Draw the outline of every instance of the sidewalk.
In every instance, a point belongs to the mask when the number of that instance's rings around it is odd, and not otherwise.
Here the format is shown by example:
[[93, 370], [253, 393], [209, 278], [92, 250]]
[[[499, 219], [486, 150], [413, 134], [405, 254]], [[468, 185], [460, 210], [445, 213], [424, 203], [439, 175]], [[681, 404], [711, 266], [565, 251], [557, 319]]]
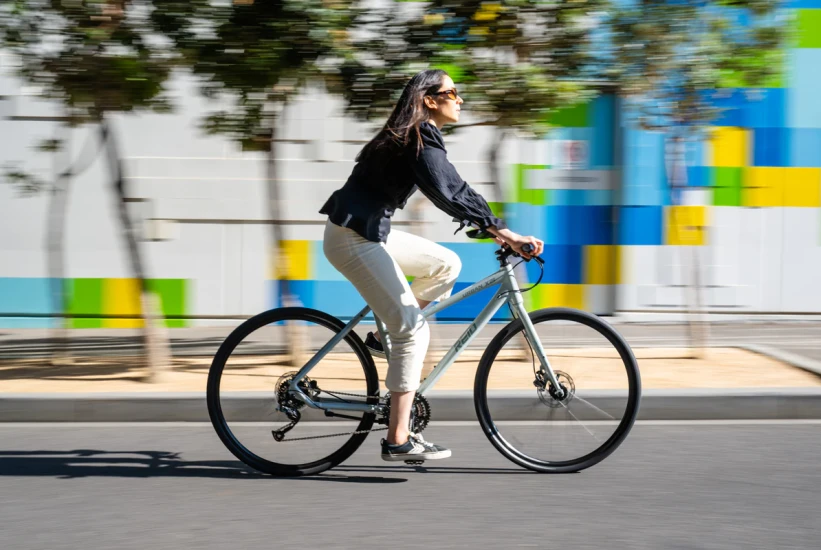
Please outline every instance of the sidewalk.
[[[71, 364], [51, 365], [46, 358], [14, 359], [0, 360], [0, 386], [2, 393], [204, 392], [212, 356], [178, 356], [173, 359], [173, 366], [164, 373], [160, 382], [148, 383], [140, 381], [145, 372], [140, 356], [87, 356], [74, 358]], [[736, 348], [709, 348], [701, 359], [688, 359], [684, 348], [640, 348], [633, 350], [638, 360], [643, 389], [714, 389], [821, 387], [821, 377], [767, 356]], [[625, 388], [626, 379], [618, 358], [613, 351], [593, 348], [549, 349], [553, 368], [570, 373], [579, 388], [601, 390]], [[300, 368], [286, 356], [262, 355], [247, 355], [229, 364], [223, 388], [229, 391], [272, 391], [280, 375]], [[362, 377], [362, 370], [355, 363], [355, 357], [342, 357], [338, 354], [320, 364], [310, 376], [323, 381], [323, 388], [340, 390], [353, 389]], [[471, 349], [464, 352], [435, 385], [437, 390], [472, 390], [481, 351]], [[492, 389], [526, 389], [532, 381], [511, 377], [494, 376], [491, 380]], [[505, 357], [511, 373], [532, 374], [530, 360], [509, 355]], [[430, 352], [423, 378], [444, 353]], [[376, 363], [380, 381], [384, 382], [387, 364], [379, 358]]]
[[[172, 333], [173, 364], [156, 384], [143, 382], [142, 350], [137, 331], [96, 331], [71, 341], [71, 364], [51, 365], [50, 345], [43, 334], [0, 331], [0, 421], [208, 421], [204, 396], [208, 371], [215, 351], [231, 328], [193, 329]], [[817, 359], [821, 354], [818, 323], [752, 324], [715, 325], [711, 334], [711, 346], [700, 359], [687, 358], [686, 332], [683, 326], [648, 324], [618, 326], [637, 356], [642, 380], [642, 419], [821, 418], [821, 370]], [[429, 396], [440, 420], [475, 420], [472, 391], [477, 364], [486, 344], [502, 326], [498, 324], [479, 336], [438, 382]], [[605, 396], [626, 386], [623, 370], [613, 353], [593, 347], [562, 348], [555, 345], [548, 350], [555, 369], [569, 371], [578, 389]], [[276, 382], [284, 372], [297, 370], [286, 357], [272, 355], [246, 354], [240, 363], [231, 363], [231, 375], [224, 379], [223, 389], [237, 394], [237, 399], [270, 401]], [[311, 374], [326, 389], [353, 389], [351, 380], [361, 380], [361, 371], [348, 358], [335, 356]], [[505, 357], [511, 372], [491, 379], [491, 388], [505, 394], [526, 389], [532, 384], [530, 358]], [[459, 325], [439, 325], [434, 328], [434, 340], [424, 377], [450, 344], [465, 328]], [[384, 381], [386, 363], [376, 360], [380, 380]]]

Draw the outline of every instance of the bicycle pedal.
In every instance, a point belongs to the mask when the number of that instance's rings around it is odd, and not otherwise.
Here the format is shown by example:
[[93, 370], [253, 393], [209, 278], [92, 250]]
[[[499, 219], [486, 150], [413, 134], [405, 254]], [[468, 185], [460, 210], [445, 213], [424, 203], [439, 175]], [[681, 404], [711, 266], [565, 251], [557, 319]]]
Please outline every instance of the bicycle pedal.
[[423, 460], [404, 460], [405, 464], [414, 466], [423, 465], [425, 461]]

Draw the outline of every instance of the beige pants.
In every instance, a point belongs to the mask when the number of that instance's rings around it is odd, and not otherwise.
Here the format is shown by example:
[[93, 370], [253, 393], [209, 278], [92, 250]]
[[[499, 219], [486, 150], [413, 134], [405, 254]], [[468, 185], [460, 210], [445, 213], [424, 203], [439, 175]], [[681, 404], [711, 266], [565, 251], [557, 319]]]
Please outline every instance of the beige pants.
[[[391, 230], [386, 244], [368, 241], [352, 230], [335, 225], [329, 221], [326, 225], [323, 245], [325, 254], [331, 264], [353, 284], [377, 316], [386, 326], [391, 342], [389, 365], [385, 386], [393, 392], [415, 391], [419, 386], [421, 373], [430, 338], [430, 331], [417, 302], [417, 298], [426, 301], [437, 301], [448, 297], [461, 268], [459, 257], [453, 252], [429, 240], [401, 231]], [[407, 284], [406, 275], [415, 277], [412, 285]]]

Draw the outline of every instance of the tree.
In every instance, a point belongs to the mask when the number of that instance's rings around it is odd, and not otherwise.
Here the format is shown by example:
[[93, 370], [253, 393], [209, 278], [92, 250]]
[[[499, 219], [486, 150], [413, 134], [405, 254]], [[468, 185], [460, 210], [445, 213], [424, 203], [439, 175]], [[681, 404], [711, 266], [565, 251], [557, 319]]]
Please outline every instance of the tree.
[[[31, 196], [46, 192], [49, 197], [45, 246], [47, 251], [46, 260], [52, 306], [54, 311], [64, 312], [68, 310], [68, 302], [64, 282], [66, 277], [64, 236], [67, 205], [72, 179], [80, 175], [90, 167], [98, 153], [94, 146], [93, 136], [87, 142], [83, 150], [76, 160], [72, 161], [70, 146], [71, 122], [63, 117], [63, 123], [56, 128], [54, 138], [45, 140], [36, 146], [37, 151], [53, 154], [53, 183], [45, 181], [41, 178], [12, 165], [5, 166], [4, 175], [7, 181], [18, 187], [22, 196]], [[56, 321], [52, 331], [51, 340], [55, 344], [52, 355], [52, 364], [69, 364], [72, 360], [68, 347], [68, 318], [62, 317]]]
[[434, 0], [421, 7], [385, 11], [378, 8], [360, 11], [353, 26], [361, 37], [339, 65], [339, 91], [347, 100], [348, 112], [363, 120], [384, 119], [410, 75], [423, 68], [438, 67], [447, 70], [458, 84], [466, 86], [467, 111], [476, 117], [476, 122], [456, 126], [454, 130], [478, 125], [494, 128], [494, 138], [486, 154], [490, 179], [501, 202], [505, 200], [499, 173], [499, 152], [507, 135], [512, 131], [541, 136], [551, 128], [550, 116], [559, 109], [590, 100], [597, 92], [595, 83], [589, 81], [588, 69], [594, 59], [591, 47], [593, 17], [605, 2], [601, 0], [584, 0], [576, 2], [546, 2], [538, 0], [487, 2], [476, 0]]
[[282, 286], [281, 293], [286, 303], [291, 301], [287, 278], [289, 271], [282, 245], [280, 194], [276, 156], [280, 116], [294, 96], [304, 92], [308, 85], [321, 83], [324, 76], [316, 65], [334, 50], [336, 41], [344, 40], [350, 12], [350, 2], [322, 0], [235, 1], [231, 4], [193, 3], [176, 0], [154, 0], [158, 8], [154, 21], [158, 29], [173, 40], [184, 55], [192, 72], [201, 79], [201, 89], [206, 97], [228, 103], [230, 107], [218, 110], [207, 117], [203, 126], [208, 133], [225, 135], [239, 143], [244, 151], [266, 152], [266, 189], [278, 277]]
[[[163, 88], [173, 66], [173, 55], [150, 35], [147, 16], [151, 7], [146, 0], [15, 0], [3, 5], [0, 12], [0, 45], [20, 60], [19, 76], [27, 82], [41, 88], [45, 98], [59, 103], [66, 114], [66, 124], [73, 126], [85, 124], [97, 125], [101, 147], [105, 152], [118, 216], [131, 270], [139, 285], [145, 344], [151, 370], [149, 376], [156, 379], [157, 369], [171, 362], [168, 344], [156, 322], [160, 316], [158, 298], [149, 290], [143, 259], [134, 225], [127, 208], [128, 182], [121, 159], [121, 152], [111, 114], [141, 110], [168, 111], [170, 103]], [[71, 176], [67, 170], [59, 179]]]
[[[784, 22], [777, 13], [781, 3], [776, 0], [725, 0], [707, 1], [643, 0], [611, 10], [606, 21], [611, 49], [601, 66], [603, 76], [617, 83], [619, 93], [626, 101], [628, 109], [642, 128], [664, 132], [666, 141], [665, 162], [672, 205], [678, 205], [687, 176], [683, 148], [688, 141], [704, 139], [705, 128], [723, 112], [717, 99], [726, 87], [766, 87], [782, 70], [778, 59], [786, 32]], [[691, 276], [693, 282], [687, 306], [690, 320], [689, 326], [692, 350], [697, 357], [706, 345], [707, 325], [695, 319], [702, 306], [699, 258], [694, 249]], [[673, 219], [672, 226], [680, 230], [689, 225], [686, 219]]]
[[[282, 218], [277, 159], [277, 144], [281, 141], [279, 127], [281, 116], [293, 97], [306, 91], [307, 86], [321, 83], [325, 75], [317, 67], [346, 37], [351, 2], [327, 0], [236, 0], [230, 4], [204, 1], [192, 3], [179, 0], [154, 0], [158, 8], [153, 19], [156, 28], [172, 40], [183, 54], [187, 66], [200, 80], [202, 93], [207, 97], [230, 105], [210, 114], [204, 121], [203, 127], [208, 133], [225, 135], [239, 143], [244, 151], [257, 151], [266, 153], [266, 190], [279, 291], [284, 305], [296, 305], [288, 280], [290, 268], [283, 244]], [[289, 352], [297, 362], [304, 351], [304, 337], [298, 324], [287, 324]]]

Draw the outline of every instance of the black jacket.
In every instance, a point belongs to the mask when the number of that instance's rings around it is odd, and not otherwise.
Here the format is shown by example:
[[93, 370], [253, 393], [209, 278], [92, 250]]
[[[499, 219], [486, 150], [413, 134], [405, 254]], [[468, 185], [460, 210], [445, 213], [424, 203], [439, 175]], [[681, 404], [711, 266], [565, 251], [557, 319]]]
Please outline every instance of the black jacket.
[[386, 242], [390, 229], [390, 219], [397, 209], [402, 209], [411, 195], [418, 189], [440, 209], [464, 225], [474, 225], [483, 231], [492, 226], [501, 229], [508, 227], [503, 221], [493, 215], [485, 199], [471, 188], [459, 175], [454, 167], [447, 159], [443, 136], [436, 127], [426, 122], [421, 124], [420, 132], [424, 146], [417, 158], [415, 138], [400, 155], [387, 159], [376, 154], [356, 164], [352, 173], [342, 188], [334, 192], [319, 212], [328, 215], [331, 222], [352, 229], [366, 239], [375, 242]]

